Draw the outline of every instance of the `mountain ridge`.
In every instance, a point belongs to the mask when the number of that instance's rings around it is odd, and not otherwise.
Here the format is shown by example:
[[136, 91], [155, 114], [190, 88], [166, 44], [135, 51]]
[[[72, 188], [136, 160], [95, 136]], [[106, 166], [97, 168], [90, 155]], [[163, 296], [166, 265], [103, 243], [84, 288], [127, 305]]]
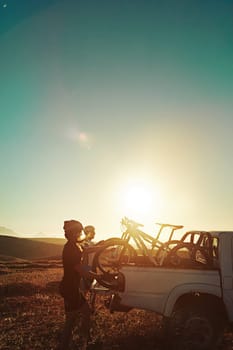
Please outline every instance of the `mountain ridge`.
[[46, 239], [23, 238], [16, 237], [14, 236], [0, 235], [0, 255], [8, 256], [17, 258], [22, 259], [30, 260], [43, 258], [56, 257], [61, 258], [63, 246], [61, 243], [57, 244], [58, 243], [51, 243], [51, 238], [46, 243]]

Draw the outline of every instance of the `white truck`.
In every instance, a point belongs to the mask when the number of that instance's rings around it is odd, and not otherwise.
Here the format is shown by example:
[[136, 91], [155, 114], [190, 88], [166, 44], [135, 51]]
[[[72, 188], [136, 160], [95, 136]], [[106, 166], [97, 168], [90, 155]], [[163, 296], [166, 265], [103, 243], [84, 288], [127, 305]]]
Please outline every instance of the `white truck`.
[[[113, 239], [109, 239], [100, 251], [96, 255], [94, 259], [94, 270], [102, 273], [99, 282], [107, 289], [110, 296], [109, 308], [113, 311], [128, 310], [132, 308], [139, 308], [154, 311], [163, 316], [168, 334], [166, 338], [169, 343], [169, 349], [186, 350], [211, 350], [217, 347], [225, 326], [233, 323], [233, 232], [215, 232], [189, 231], [179, 240], [170, 239], [167, 243], [155, 243], [156, 249], [153, 249], [153, 241], [151, 250], [147, 247], [147, 254], [140, 254], [139, 249], [133, 249], [128, 240]], [[114, 255], [117, 251], [117, 258], [114, 263]], [[134, 226], [134, 233], [138, 230]], [[131, 237], [133, 231], [131, 226]]]

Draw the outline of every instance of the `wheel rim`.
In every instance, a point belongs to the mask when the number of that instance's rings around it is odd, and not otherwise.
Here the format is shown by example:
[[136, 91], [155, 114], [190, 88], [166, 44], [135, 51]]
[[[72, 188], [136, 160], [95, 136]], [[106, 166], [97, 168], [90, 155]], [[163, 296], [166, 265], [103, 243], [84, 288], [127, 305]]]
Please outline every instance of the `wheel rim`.
[[208, 317], [200, 311], [201, 312], [189, 310], [181, 309], [175, 312], [169, 323], [169, 327], [171, 338], [172, 349], [179, 350], [207, 350], [211, 349], [216, 337], [214, 326]]
[[197, 316], [193, 316], [192, 318], [188, 319], [184, 327], [183, 332], [184, 349], [186, 350], [193, 349], [202, 350], [209, 348], [211, 344], [213, 337], [213, 329], [209, 321], [205, 317]]

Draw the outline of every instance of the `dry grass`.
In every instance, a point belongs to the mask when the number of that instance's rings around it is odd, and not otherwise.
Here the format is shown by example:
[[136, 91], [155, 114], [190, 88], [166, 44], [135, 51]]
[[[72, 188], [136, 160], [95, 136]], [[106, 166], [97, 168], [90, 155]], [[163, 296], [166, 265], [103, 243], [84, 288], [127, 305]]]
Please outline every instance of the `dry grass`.
[[[58, 284], [62, 275], [62, 268], [13, 269], [9, 269], [5, 265], [5, 273], [0, 275], [0, 326], [1, 330], [0, 337], [0, 350], [55, 350], [58, 344], [58, 340], [64, 323], [64, 315], [63, 300], [58, 293]], [[112, 314], [103, 306], [103, 297], [98, 298], [96, 311], [92, 318], [92, 332], [93, 338], [103, 343], [102, 350], [108, 350], [112, 349], [121, 350], [140, 350], [138, 349], [158, 350], [162, 348], [161, 343], [159, 339], [161, 334], [161, 324], [160, 319], [156, 314], [140, 310], [133, 310], [127, 313], [122, 313], [116, 312]], [[226, 332], [222, 349], [227, 350], [232, 349], [232, 334]]]

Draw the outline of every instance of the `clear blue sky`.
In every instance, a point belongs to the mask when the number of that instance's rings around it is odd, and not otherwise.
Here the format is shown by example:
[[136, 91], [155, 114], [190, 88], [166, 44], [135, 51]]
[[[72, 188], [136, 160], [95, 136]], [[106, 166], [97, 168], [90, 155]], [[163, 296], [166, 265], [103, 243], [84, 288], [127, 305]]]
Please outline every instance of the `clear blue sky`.
[[0, 225], [27, 235], [43, 232], [50, 235], [62, 235], [62, 224], [64, 219], [75, 218], [86, 224], [95, 224], [99, 237], [120, 233], [120, 218], [127, 214], [125, 194], [132, 186], [145, 186], [152, 198], [135, 198], [134, 202], [140, 202], [137, 212], [129, 211], [132, 217], [151, 228], [157, 220], [180, 224], [196, 229], [233, 229], [233, 164], [232, 160], [233, 136], [233, 1], [225, 0], [169, 0], [165, 1], [149, 0], [8, 0], [0, 4], [0, 162]]

